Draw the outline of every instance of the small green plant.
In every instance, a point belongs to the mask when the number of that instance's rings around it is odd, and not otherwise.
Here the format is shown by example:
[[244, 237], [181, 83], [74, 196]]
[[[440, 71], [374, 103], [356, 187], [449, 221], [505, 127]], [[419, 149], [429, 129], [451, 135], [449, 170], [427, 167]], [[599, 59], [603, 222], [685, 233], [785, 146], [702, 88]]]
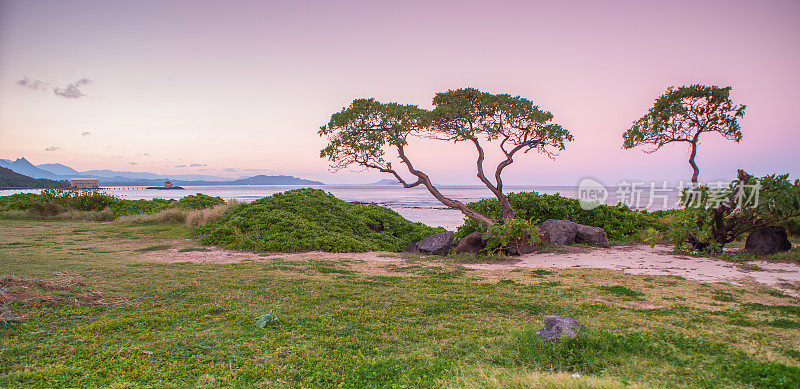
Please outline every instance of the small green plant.
[[651, 227], [644, 230], [642, 236], [642, 240], [652, 248], [659, 242], [665, 238], [662, 232]]
[[271, 323], [278, 321], [278, 316], [274, 315], [272, 310], [271, 310], [265, 315], [261, 316], [256, 319], [256, 325], [260, 328], [265, 328]]
[[490, 252], [495, 254], [499, 252], [503, 249], [507, 249], [511, 252], [520, 253], [525, 246], [541, 243], [540, 232], [537, 226], [531, 220], [519, 219], [512, 219], [505, 223], [491, 226], [487, 229], [486, 235], [487, 241], [487, 248]]

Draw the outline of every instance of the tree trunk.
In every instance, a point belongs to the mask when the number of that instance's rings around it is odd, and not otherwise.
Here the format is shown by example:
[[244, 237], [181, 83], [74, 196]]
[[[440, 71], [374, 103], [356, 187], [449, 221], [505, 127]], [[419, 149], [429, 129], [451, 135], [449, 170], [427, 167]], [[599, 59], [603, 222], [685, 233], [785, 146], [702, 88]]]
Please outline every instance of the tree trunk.
[[689, 159], [689, 163], [693, 169], [693, 173], [691, 181], [695, 190], [697, 188], [699, 173], [699, 168], [696, 163], [695, 159], [697, 152], [697, 136], [691, 144], [691, 151]]
[[418, 178], [421, 182], [435, 198], [443, 204], [449, 207], [460, 211], [467, 217], [477, 221], [483, 222], [490, 226], [496, 224], [493, 220], [469, 208], [464, 204], [462, 202], [445, 197], [432, 183], [429, 177], [424, 173], [415, 169], [410, 161], [405, 154], [404, 149], [402, 145], [397, 145], [398, 153], [400, 158], [406, 166], [409, 172]]
[[495, 185], [486, 178], [483, 165], [484, 157], [484, 151], [477, 138], [469, 138], [475, 146], [478, 153], [476, 164], [477, 176], [484, 184], [495, 196], [498, 200], [502, 213], [502, 219], [504, 223], [514, 218], [515, 214], [506, 195], [503, 192], [503, 184], [500, 175], [502, 168], [499, 168], [496, 174], [496, 178], [497, 184]]

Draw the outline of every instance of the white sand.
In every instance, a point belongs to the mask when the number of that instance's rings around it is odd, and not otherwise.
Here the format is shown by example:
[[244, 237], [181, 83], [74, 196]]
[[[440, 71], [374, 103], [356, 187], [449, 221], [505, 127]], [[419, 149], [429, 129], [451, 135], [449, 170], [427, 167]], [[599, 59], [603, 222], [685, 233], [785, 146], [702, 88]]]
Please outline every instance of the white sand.
[[[737, 284], [742, 280], [751, 280], [778, 289], [796, 297], [800, 297], [800, 293], [791, 286], [800, 286], [800, 266], [794, 264], [759, 261], [751, 261], [744, 265], [711, 258], [697, 258], [672, 254], [670, 246], [658, 246], [654, 248], [644, 245], [636, 246], [621, 246], [604, 249], [600, 248], [571, 253], [524, 254], [518, 262], [497, 264], [471, 264], [464, 267], [494, 271], [507, 271], [519, 268], [590, 268], [615, 270], [638, 275], [674, 275], [701, 282], [726, 282]], [[752, 267], [759, 270], [746, 270]]]

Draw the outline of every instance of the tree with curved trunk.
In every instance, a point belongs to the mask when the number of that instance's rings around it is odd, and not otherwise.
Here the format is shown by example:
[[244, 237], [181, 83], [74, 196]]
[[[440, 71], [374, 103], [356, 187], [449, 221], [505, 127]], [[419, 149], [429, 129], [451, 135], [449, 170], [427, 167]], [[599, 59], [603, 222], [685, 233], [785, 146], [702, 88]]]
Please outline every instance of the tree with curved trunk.
[[[348, 107], [332, 115], [328, 124], [320, 128], [319, 135], [328, 137], [329, 143], [320, 153], [321, 157], [329, 159], [333, 170], [339, 170], [353, 165], [380, 171], [392, 175], [405, 189], [422, 185], [442, 204], [462, 212], [467, 217], [492, 226], [496, 221], [469, 208], [464, 204], [441, 193], [427, 174], [415, 167], [406, 153], [409, 138], [418, 138], [471, 144], [476, 153], [476, 175], [498, 200], [503, 211], [503, 221], [513, 220], [514, 212], [503, 190], [502, 172], [513, 163], [516, 155], [534, 150], [554, 159], [558, 150], [564, 150], [565, 143], [573, 139], [569, 131], [552, 122], [552, 113], [541, 110], [529, 100], [518, 96], [485, 93], [473, 88], [466, 88], [439, 93], [433, 99], [434, 109], [428, 110], [412, 105], [379, 102], [373, 99], [357, 99]], [[497, 143], [503, 158], [494, 169], [493, 178], [487, 177], [484, 165], [485, 155], [484, 144]], [[409, 174], [415, 177], [414, 181], [406, 181], [387, 159], [386, 149], [393, 149]]]
[[629, 149], [646, 144], [653, 147], [645, 153], [651, 153], [670, 143], [688, 143], [690, 153], [688, 161], [693, 170], [691, 181], [696, 189], [698, 181], [699, 168], [695, 161], [700, 137], [704, 133], [717, 132], [726, 139], [739, 142], [742, 137], [738, 120], [744, 116], [746, 105], [735, 105], [730, 98], [731, 87], [692, 85], [677, 88], [669, 87], [667, 92], [658, 98], [648, 113], [634, 123], [623, 135], [623, 149]]

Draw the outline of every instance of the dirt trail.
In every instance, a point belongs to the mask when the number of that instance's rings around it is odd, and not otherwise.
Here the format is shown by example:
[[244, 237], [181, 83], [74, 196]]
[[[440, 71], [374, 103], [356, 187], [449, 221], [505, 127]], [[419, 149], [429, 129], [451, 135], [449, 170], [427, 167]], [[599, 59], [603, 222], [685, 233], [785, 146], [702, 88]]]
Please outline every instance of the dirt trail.
[[[590, 268], [615, 270], [638, 275], [674, 275], [701, 282], [727, 282], [739, 285], [743, 281], [754, 281], [778, 289], [796, 297], [800, 297], [800, 266], [794, 264], [753, 261], [743, 265], [720, 260], [674, 255], [669, 246], [658, 246], [654, 248], [644, 245], [636, 246], [620, 246], [604, 249], [599, 248], [573, 249], [563, 252], [522, 255], [516, 262], [464, 264], [464, 267], [479, 270], [491, 274], [499, 275], [518, 268]], [[175, 249], [151, 252], [142, 255], [142, 259], [163, 262], [234, 263], [252, 260], [266, 260], [274, 258], [281, 258], [287, 260], [306, 260], [310, 259], [331, 260], [340, 260], [344, 259], [377, 264], [399, 263], [405, 260], [397, 254], [380, 252], [345, 253], [309, 252], [305, 253], [260, 255], [251, 253], [212, 248], [208, 251], [196, 251], [180, 252]]]

